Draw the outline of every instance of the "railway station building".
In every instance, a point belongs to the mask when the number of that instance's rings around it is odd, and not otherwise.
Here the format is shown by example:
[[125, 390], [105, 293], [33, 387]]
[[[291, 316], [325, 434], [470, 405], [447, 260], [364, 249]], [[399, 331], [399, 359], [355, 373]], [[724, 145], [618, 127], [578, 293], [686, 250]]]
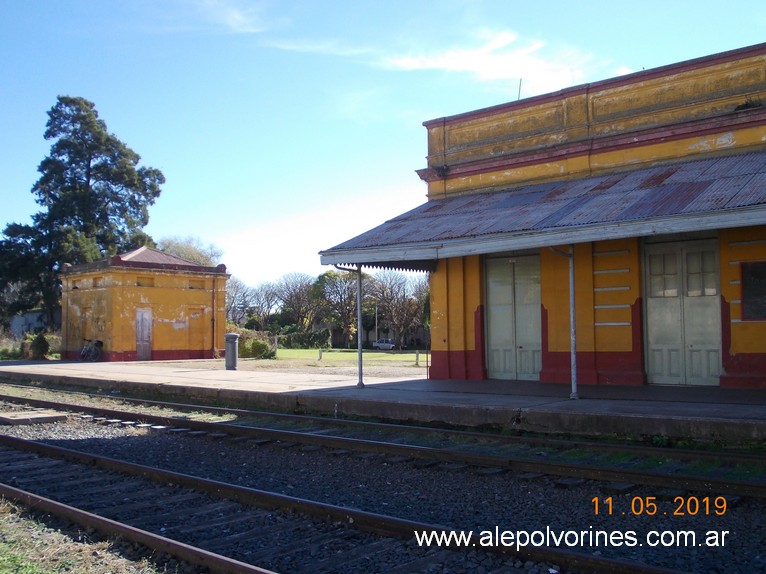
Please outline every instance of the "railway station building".
[[430, 271], [432, 363], [429, 376], [435, 379], [498, 379], [569, 383], [574, 368], [581, 383], [607, 385], [707, 385], [737, 388], [766, 388], [766, 43], [425, 122], [428, 140], [427, 166], [417, 172], [427, 186], [426, 203], [320, 254], [322, 263]]
[[225, 264], [214, 267], [202, 266], [182, 258], [142, 246], [133, 251], [87, 264], [65, 268], [62, 274], [62, 359], [78, 359], [85, 339], [102, 341], [103, 345], [100, 360], [115, 361], [135, 361], [214, 358], [222, 355], [225, 344], [225, 304], [227, 275]]

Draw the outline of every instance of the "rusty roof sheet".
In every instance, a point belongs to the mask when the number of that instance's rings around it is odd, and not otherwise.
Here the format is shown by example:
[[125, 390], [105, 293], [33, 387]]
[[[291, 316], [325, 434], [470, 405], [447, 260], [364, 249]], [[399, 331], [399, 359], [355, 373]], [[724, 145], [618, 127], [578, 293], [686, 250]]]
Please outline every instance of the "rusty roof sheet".
[[696, 222], [707, 229], [766, 223], [766, 151], [686, 161], [572, 180], [518, 186], [500, 191], [432, 200], [352, 239], [320, 253], [323, 264], [343, 263], [370, 264], [377, 262], [432, 260], [447, 256], [537, 247], [572, 242], [693, 230]]

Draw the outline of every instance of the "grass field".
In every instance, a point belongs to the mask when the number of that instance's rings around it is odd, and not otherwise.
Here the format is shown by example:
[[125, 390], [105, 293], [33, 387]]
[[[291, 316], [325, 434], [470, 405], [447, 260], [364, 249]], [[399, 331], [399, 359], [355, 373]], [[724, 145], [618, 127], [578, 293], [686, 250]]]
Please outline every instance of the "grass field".
[[[414, 351], [389, 351], [363, 350], [364, 363], [372, 363], [406, 365], [415, 365], [418, 361], [422, 367], [431, 357], [424, 351], [420, 351], [419, 355]], [[351, 366], [356, 365], [358, 358], [356, 349], [334, 349], [321, 351], [321, 363], [331, 363], [338, 366], [345, 365]], [[281, 360], [292, 361], [298, 360], [303, 361], [319, 361], [320, 349], [280, 349], [277, 353], [277, 361]]]

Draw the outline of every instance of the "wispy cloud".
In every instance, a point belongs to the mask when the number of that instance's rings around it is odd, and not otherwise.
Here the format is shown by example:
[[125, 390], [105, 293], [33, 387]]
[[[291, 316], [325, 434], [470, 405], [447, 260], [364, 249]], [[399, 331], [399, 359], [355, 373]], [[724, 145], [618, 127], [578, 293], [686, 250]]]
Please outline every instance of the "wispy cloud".
[[[463, 38], [462, 43], [447, 47], [424, 44], [417, 48], [401, 44], [401, 38], [384, 45], [377, 39], [351, 41], [340, 38], [264, 37], [261, 41], [273, 49], [352, 61], [360, 65], [396, 72], [442, 72], [456, 77], [459, 82], [472, 81], [478, 88], [505, 98], [527, 97], [550, 92], [611, 75], [603, 60], [576, 48], [555, 46], [540, 40], [523, 39], [513, 31], [481, 29], [471, 36]], [[371, 86], [363, 79], [355, 85], [347, 81], [341, 82], [342, 86], [328, 91], [333, 103], [332, 111], [346, 119], [364, 123], [374, 123], [385, 117], [390, 118], [391, 108], [386, 103], [392, 92], [388, 92], [383, 85]]]
[[380, 56], [380, 51], [370, 47], [345, 45], [337, 40], [278, 39], [273, 39], [265, 42], [270, 47], [285, 51], [323, 55], [346, 58], [354, 58], [376, 56]]
[[383, 59], [382, 63], [386, 68], [410, 71], [430, 70], [470, 74], [481, 83], [502, 83], [523, 81], [525, 94], [530, 95], [551, 91], [582, 82], [587, 75], [586, 69], [592, 62], [592, 56], [573, 48], [553, 48], [541, 41], [520, 39], [516, 33], [506, 30], [496, 31], [484, 29], [477, 33], [472, 45], [421, 53], [389, 56]]
[[261, 2], [256, 2], [240, 0], [197, 0], [197, 6], [203, 17], [230, 32], [240, 34], [249, 34], [265, 32], [269, 27], [263, 15], [263, 7]]
[[[592, 55], [572, 47], [555, 47], [544, 41], [520, 38], [514, 31], [481, 29], [461, 45], [445, 48], [424, 48], [419, 50], [375, 47], [368, 45], [349, 45], [337, 40], [318, 40], [284, 39], [267, 41], [271, 47], [282, 50], [361, 60], [368, 65], [396, 71], [439, 71], [458, 74], [465, 74], [487, 87], [504, 91], [517, 90], [521, 80], [525, 96], [541, 94], [584, 82], [594, 74], [594, 68], [604, 66], [603, 62], [597, 63]], [[602, 75], [610, 73], [605, 70]]]

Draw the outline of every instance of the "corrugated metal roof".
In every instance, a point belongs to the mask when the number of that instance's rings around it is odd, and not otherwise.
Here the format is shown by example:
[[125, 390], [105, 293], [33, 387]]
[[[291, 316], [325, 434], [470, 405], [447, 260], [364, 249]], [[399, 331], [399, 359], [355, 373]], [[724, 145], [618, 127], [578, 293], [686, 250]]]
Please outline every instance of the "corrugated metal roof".
[[766, 223], [766, 151], [681, 162], [573, 180], [520, 186], [501, 191], [432, 200], [365, 233], [320, 253], [323, 264], [377, 264], [421, 260], [434, 260], [439, 258], [610, 238], [650, 235], [661, 233], [743, 226]]

